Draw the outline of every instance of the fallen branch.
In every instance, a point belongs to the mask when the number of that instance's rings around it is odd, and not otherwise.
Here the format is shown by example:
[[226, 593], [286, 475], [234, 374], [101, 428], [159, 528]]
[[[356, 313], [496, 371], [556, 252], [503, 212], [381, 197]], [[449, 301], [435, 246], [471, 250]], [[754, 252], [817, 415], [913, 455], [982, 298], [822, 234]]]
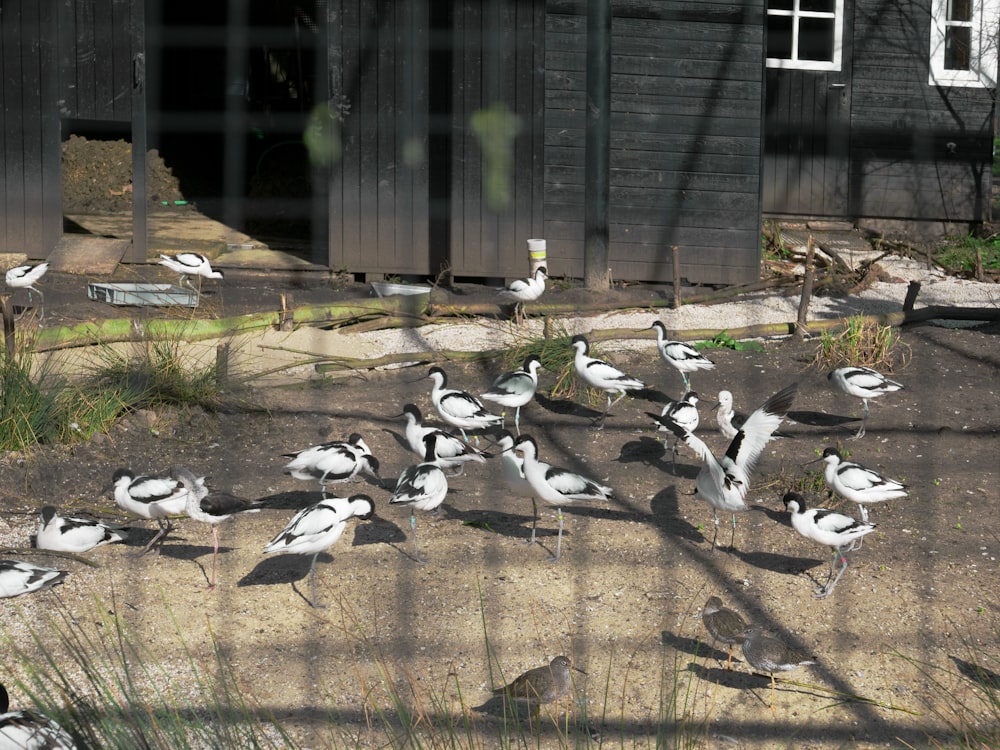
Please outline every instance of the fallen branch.
[[[373, 368], [403, 364], [427, 364], [452, 361], [475, 361], [493, 358], [500, 354], [500, 350], [490, 349], [480, 351], [444, 350], [398, 353], [372, 359], [364, 359], [341, 357], [327, 358], [315, 366], [318, 373], [330, 373], [341, 370]], [[915, 310], [895, 312], [872, 316], [861, 316], [867, 321], [872, 321], [880, 325], [898, 327], [936, 319], [1000, 321], [1000, 309], [964, 307], [932, 306]], [[754, 325], [738, 328], [726, 329], [728, 335], [736, 340], [794, 335], [798, 326], [795, 321]], [[593, 329], [586, 334], [590, 342], [653, 339], [646, 331], [627, 328]], [[805, 333], [811, 335], [846, 327], [855, 316], [810, 322], [805, 327]], [[692, 329], [684, 331], [671, 331], [671, 337], [687, 341], [710, 340], [719, 333], [718, 329]]]

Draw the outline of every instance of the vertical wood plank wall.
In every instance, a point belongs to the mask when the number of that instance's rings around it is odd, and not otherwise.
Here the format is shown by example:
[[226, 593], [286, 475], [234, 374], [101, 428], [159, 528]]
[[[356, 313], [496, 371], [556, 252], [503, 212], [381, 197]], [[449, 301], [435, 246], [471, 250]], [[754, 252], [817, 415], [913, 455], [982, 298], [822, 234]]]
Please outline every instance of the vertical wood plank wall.
[[[435, 275], [448, 266], [456, 276], [491, 276], [524, 275], [527, 267], [525, 241], [542, 230], [542, 146], [543, 78], [541, 74], [545, 7], [541, 0], [487, 0], [471, 3], [453, 3], [448, 11], [430, 7], [431, 0], [415, 0], [405, 3], [342, 0], [329, 4], [329, 61], [334, 99], [341, 93], [351, 107], [342, 126], [343, 158], [332, 170], [330, 190], [330, 266], [365, 273]], [[488, 205], [483, 188], [485, 156], [469, 125], [474, 112], [498, 102], [504, 103], [520, 118], [521, 132], [515, 141], [510, 207], [500, 212]]]
[[995, 112], [994, 91], [975, 87], [943, 87], [929, 84], [930, 11], [925, 4], [896, 4], [887, 0], [858, 0], [855, 10], [850, 185], [852, 216], [970, 222], [988, 219]]
[[0, 252], [25, 253], [32, 258], [45, 258], [61, 234], [62, 220], [59, 205], [59, 169], [60, 149], [58, 117], [50, 103], [55, 100], [57, 83], [56, 48], [56, 10], [54, 0], [1, 0], [0, 6], [0, 111], [5, 113], [0, 131], [0, 161], [2, 165], [0, 184]]
[[[694, 282], [739, 283], [757, 278], [759, 264], [761, 132], [763, 81], [763, 0], [728, 3], [697, 1], [620, 1], [612, 5], [611, 266], [615, 278], [668, 281], [672, 278], [671, 249], [676, 244], [681, 250], [682, 275]], [[545, 234], [553, 267], [581, 268], [583, 248], [582, 226], [586, 3], [581, 0], [549, 0], [547, 23], [545, 184]]]

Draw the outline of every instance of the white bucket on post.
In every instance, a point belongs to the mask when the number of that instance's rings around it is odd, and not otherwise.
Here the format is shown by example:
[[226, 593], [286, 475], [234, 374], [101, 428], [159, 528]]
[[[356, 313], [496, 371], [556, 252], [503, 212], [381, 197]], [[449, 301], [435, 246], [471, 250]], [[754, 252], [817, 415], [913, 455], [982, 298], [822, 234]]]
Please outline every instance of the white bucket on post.
[[546, 255], [546, 239], [528, 239], [527, 243], [529, 255], [529, 276], [534, 276], [537, 269], [542, 266], [547, 266]]

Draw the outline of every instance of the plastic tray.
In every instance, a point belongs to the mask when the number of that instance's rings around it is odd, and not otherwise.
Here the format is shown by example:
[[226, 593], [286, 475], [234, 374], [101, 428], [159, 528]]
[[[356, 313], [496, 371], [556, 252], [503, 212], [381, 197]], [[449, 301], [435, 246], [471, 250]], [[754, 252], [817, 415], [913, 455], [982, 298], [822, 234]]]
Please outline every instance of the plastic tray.
[[168, 284], [144, 283], [89, 283], [88, 288], [88, 297], [93, 300], [105, 302], [113, 305], [130, 306], [179, 306], [196, 307], [198, 303], [198, 296], [195, 291]]

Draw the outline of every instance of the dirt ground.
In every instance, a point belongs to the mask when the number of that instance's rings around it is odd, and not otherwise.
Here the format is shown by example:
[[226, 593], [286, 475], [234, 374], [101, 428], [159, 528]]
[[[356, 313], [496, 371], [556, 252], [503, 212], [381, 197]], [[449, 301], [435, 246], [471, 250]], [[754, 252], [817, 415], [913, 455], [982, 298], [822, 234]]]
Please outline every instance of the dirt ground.
[[[44, 614], [60, 602], [88, 637], [100, 636], [99, 610], [114, 611], [159, 665], [174, 690], [195, 700], [194, 679], [179, 644], [211, 666], [214, 637], [246, 697], [272, 713], [303, 747], [385, 746], [381, 711], [393, 713], [390, 686], [429, 721], [467, 713], [490, 738], [503, 714], [488, 693], [493, 683], [565, 653], [588, 675], [576, 674], [576, 716], [586, 715], [587, 730], [566, 741], [552, 720], [543, 718], [538, 747], [559, 747], [591, 734], [610, 746], [647, 747], [662, 718], [685, 717], [688, 735], [705, 747], [924, 747], [984, 718], [965, 670], [973, 661], [999, 674], [997, 438], [1000, 427], [997, 327], [957, 330], [921, 325], [902, 333], [913, 358], [895, 374], [906, 389], [873, 402], [867, 437], [850, 442], [862, 406], [830, 389], [823, 373], [808, 369], [814, 342], [774, 341], [763, 352], [712, 350], [718, 368], [692, 377], [706, 408], [725, 387], [747, 413], [789, 382], [800, 383], [785, 438], [768, 445], [750, 491], [752, 510], [738, 516], [734, 550], [711, 551], [712, 511], [692, 494], [698, 465], [684, 450], [675, 471], [645, 413], [680, 395], [681, 380], [649, 351], [614, 358], [651, 387], [615, 407], [604, 430], [594, 430], [588, 407], [541, 397], [523, 410], [521, 430], [536, 437], [542, 460], [586, 473], [616, 488], [612, 504], [566, 506], [562, 560], [550, 563], [557, 528], [553, 508], [541, 507], [539, 546], [524, 546], [531, 527], [531, 501], [507, 493], [495, 459], [454, 479], [439, 516], [417, 513], [417, 533], [427, 565], [413, 561], [408, 508], [388, 507], [389, 490], [368, 483], [339, 485], [340, 494], [367, 493], [376, 500], [378, 519], [354, 524], [318, 565], [316, 580], [327, 609], [310, 607], [307, 557], [264, 557], [260, 550], [297, 510], [319, 499], [316, 485], [283, 476], [284, 454], [317, 442], [362, 433], [390, 482], [414, 459], [401, 445], [400, 408], [410, 401], [432, 415], [426, 367], [362, 373], [304, 387], [262, 390], [253, 395], [265, 412], [145, 412], [87, 443], [0, 457], [0, 536], [6, 546], [27, 547], [43, 502], [126, 521], [102, 491], [118, 466], [149, 473], [178, 463], [210, 477], [212, 486], [264, 501], [264, 509], [222, 525], [217, 590], [205, 590], [213, 550], [210, 527], [182, 519], [159, 555], [131, 556], [150, 538], [152, 524], [139, 522], [129, 543], [88, 553], [97, 568], [28, 551], [20, 557], [71, 571], [66, 583], [51, 592], [0, 601], [0, 621], [17, 646], [30, 648], [25, 621], [47, 632]], [[830, 552], [796, 534], [779, 502], [787, 487], [818, 474], [822, 464], [806, 465], [828, 445], [839, 445], [855, 459], [909, 484], [909, 498], [871, 508], [879, 530], [867, 538], [831, 598], [815, 600], [812, 585], [825, 579]], [[733, 672], [724, 669], [725, 650], [705, 640], [699, 608], [714, 593], [750, 620], [814, 656], [818, 665], [785, 675], [798, 684], [779, 684], [772, 713], [768, 679], [753, 673], [737, 651]], [[496, 373], [493, 366], [448, 366], [451, 384], [481, 393]], [[726, 447], [705, 407], [699, 432], [720, 454]]]

